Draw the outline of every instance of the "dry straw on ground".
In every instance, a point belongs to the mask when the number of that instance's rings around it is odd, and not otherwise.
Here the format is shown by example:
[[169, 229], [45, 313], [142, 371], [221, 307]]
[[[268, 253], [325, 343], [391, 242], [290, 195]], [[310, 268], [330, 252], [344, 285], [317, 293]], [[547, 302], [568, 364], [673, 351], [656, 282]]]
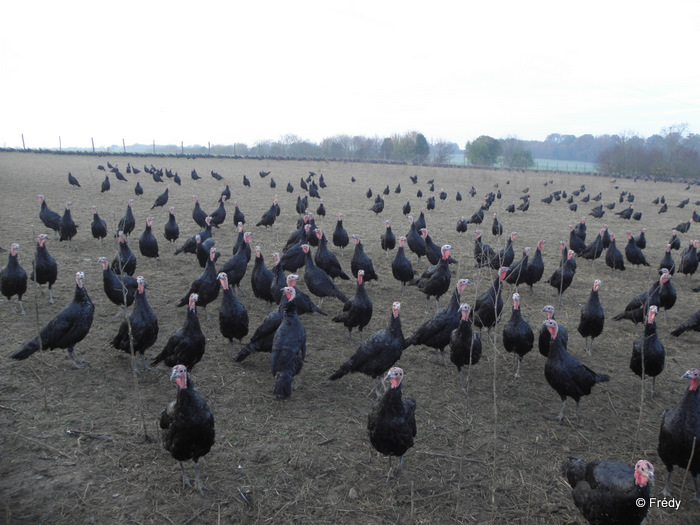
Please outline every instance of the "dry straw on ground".
[[[681, 375], [700, 363], [697, 332], [672, 339], [669, 332], [700, 307], [697, 278], [675, 277], [679, 300], [672, 310], [657, 317], [660, 337], [667, 351], [666, 369], [657, 381], [658, 396], [641, 401], [641, 381], [628, 369], [635, 329], [629, 321], [613, 322], [610, 318], [657, 278], [656, 269], [673, 226], [689, 219], [692, 208], [675, 207], [684, 197], [699, 198], [679, 183], [657, 183], [566, 174], [294, 161], [120, 157], [1, 153], [0, 158], [0, 246], [19, 242], [21, 264], [30, 270], [35, 234], [43, 232], [36, 195], [44, 194], [50, 207], [60, 213], [69, 199], [79, 231], [72, 250], [49, 236], [48, 248], [60, 264], [54, 307], [32, 286], [25, 297], [26, 317], [12, 312], [4, 298], [0, 305], [3, 340], [0, 364], [0, 523], [387, 523], [506, 523], [565, 524], [582, 522], [559, 468], [568, 455], [633, 462], [644, 457], [656, 465], [657, 481], [652, 494], [660, 497], [666, 471], [655, 452], [662, 411], [675, 405], [687, 385]], [[117, 250], [113, 235], [138, 177], [128, 174], [129, 183], [113, 180], [110, 192], [99, 193], [104, 174], [96, 168], [108, 160], [119, 167], [153, 165], [179, 172], [183, 186], [171, 185], [169, 206], [174, 205], [182, 233], [178, 244], [198, 230], [191, 218], [192, 194], [211, 212], [224, 185], [207, 175], [212, 170], [223, 175], [233, 194], [226, 221], [214, 235], [226, 261], [236, 237], [231, 219], [235, 200], [245, 213], [253, 245], [261, 245], [268, 266], [294, 228], [296, 195], [284, 192], [288, 180], [295, 186], [311, 171], [324, 175], [328, 187], [321, 192], [328, 215], [316, 221], [330, 237], [338, 211], [344, 213], [348, 233], [358, 233], [381, 278], [366, 285], [375, 309], [366, 336], [387, 325], [392, 301], [400, 299], [400, 284], [391, 277], [390, 257], [382, 253], [378, 240], [388, 217], [397, 236], [409, 230], [400, 208], [409, 200], [416, 217], [430, 194], [426, 180], [434, 178], [437, 191], [444, 187], [449, 197], [426, 215], [429, 233], [438, 243], [450, 243], [459, 262], [452, 275], [473, 281], [461, 298], [470, 303], [493, 282], [493, 271], [473, 268], [474, 224], [465, 235], [454, 231], [458, 217], [476, 212], [485, 192], [501, 190], [503, 197], [492, 205], [507, 232], [517, 231], [516, 254], [544, 237], [545, 279], [561, 258], [557, 241], [568, 239], [568, 224], [578, 222], [594, 205], [581, 204], [574, 214], [563, 200], [547, 205], [539, 200], [558, 188], [570, 192], [585, 183], [587, 195], [603, 194], [603, 203], [617, 201], [621, 190], [632, 192], [643, 221], [624, 221], [613, 214], [627, 203], [587, 223], [590, 241], [604, 223], [617, 235], [647, 227], [649, 268], [630, 268], [613, 276], [602, 260], [579, 262], [576, 276], [555, 316], [568, 327], [570, 352], [597, 371], [612, 375], [581, 402], [581, 420], [571, 420], [573, 405], [561, 425], [544, 418], [557, 415], [561, 402], [543, 377], [544, 360], [536, 349], [525, 357], [517, 380], [496, 328], [496, 343], [485, 342], [483, 360], [469, 372], [468, 397], [461, 391], [455, 368], [442, 366], [440, 356], [421, 346], [407, 349], [399, 363], [405, 371], [404, 392], [417, 400], [418, 435], [397, 479], [386, 480], [387, 460], [373, 451], [366, 436], [366, 418], [372, 403], [370, 378], [353, 374], [333, 383], [326, 379], [352, 353], [346, 329], [317, 314], [301, 318], [308, 333], [308, 357], [290, 400], [274, 400], [267, 355], [253, 355], [240, 365], [233, 362], [231, 345], [219, 335], [217, 316], [201, 324], [208, 339], [205, 358], [193, 369], [198, 388], [215, 413], [217, 436], [213, 450], [199, 462], [203, 481], [211, 489], [204, 498], [191, 489], [182, 490], [179, 466], [162, 447], [155, 418], [176, 393], [164, 366], [133, 379], [130, 357], [107, 346], [122, 320], [113, 318], [118, 309], [104, 296], [99, 256], [113, 257]], [[186, 253], [174, 257], [162, 234], [168, 208], [149, 209], [164, 187], [141, 172], [145, 194], [133, 205], [138, 224], [130, 242], [133, 250], [150, 214], [162, 252], [157, 266], [139, 256], [137, 273], [145, 276], [160, 326], [159, 341], [146, 355], [151, 359], [184, 320], [184, 310], [174, 306], [201, 270]], [[66, 352], [58, 350], [15, 363], [7, 358], [42, 326], [72, 297], [74, 273], [84, 270], [86, 287], [97, 308], [93, 328], [76, 350], [90, 364], [82, 370], [72, 369]], [[576, 329], [580, 307], [596, 277], [602, 279], [601, 301], [609, 319], [590, 357]], [[652, 509], [648, 524], [697, 524], [700, 506], [692, 500], [692, 484], [676, 473], [671, 494], [682, 499], [681, 510]], [[540, 308], [557, 302], [554, 289], [540, 282], [532, 294], [521, 290], [523, 316], [536, 330], [544, 318]], [[413, 287], [400, 300], [404, 335], [423, 322], [425, 298]], [[243, 281], [252, 332], [271, 308], [252, 297], [249, 273]], [[95, 204], [111, 231], [102, 249], [90, 235], [91, 206]], [[283, 213], [270, 231], [253, 226], [278, 194]], [[391, 189], [384, 211], [375, 218], [366, 190], [380, 191], [388, 184]], [[526, 213], [506, 214], [506, 206], [520, 197], [529, 186], [533, 204]], [[498, 249], [506, 239], [492, 237], [487, 213], [483, 240]], [[664, 194], [670, 210], [661, 216], [651, 201]], [[323, 309], [333, 316], [342, 309], [338, 300], [325, 299]], [[270, 171], [278, 188], [258, 176], [260, 170]], [[67, 185], [69, 171], [81, 181], [81, 189]], [[353, 281], [338, 284], [347, 296], [354, 294]], [[508, 291], [504, 291], [504, 319], [510, 315]], [[194, 167], [203, 178], [195, 183], [188, 174]], [[694, 223], [682, 244], [698, 235]], [[471, 199], [467, 192], [473, 184], [479, 194]], [[350, 252], [340, 262], [348, 271]], [[253, 187], [242, 186], [244, 173]], [[402, 194], [392, 191], [401, 182]], [[408, 178], [418, 174], [416, 186]]]

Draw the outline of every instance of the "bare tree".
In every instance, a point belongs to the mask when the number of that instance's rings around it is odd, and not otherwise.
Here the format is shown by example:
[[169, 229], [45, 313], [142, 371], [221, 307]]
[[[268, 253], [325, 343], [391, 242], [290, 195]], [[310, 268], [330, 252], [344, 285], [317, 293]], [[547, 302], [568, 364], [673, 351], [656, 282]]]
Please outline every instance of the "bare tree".
[[437, 165], [448, 164], [450, 163], [450, 159], [452, 154], [459, 150], [457, 144], [443, 139], [438, 139], [432, 142], [431, 150], [432, 152], [432, 163]]

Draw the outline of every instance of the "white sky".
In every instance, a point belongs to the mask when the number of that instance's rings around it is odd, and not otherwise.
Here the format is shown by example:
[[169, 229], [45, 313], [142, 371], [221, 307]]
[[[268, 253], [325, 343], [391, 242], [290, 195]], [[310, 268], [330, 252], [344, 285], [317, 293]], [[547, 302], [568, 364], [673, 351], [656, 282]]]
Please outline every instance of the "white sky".
[[700, 1], [659, 2], [616, 0], [576, 2], [548, 1], [334, 1], [130, 1], [18, 1], [4, 2], [0, 24], [0, 146], [21, 147], [23, 133], [27, 147], [57, 147], [60, 135], [63, 147], [89, 147], [92, 136], [97, 146], [143, 143], [228, 144], [276, 140], [289, 133], [314, 142], [338, 134], [384, 136], [416, 130], [431, 141], [443, 139], [461, 144], [480, 135], [542, 140], [550, 133], [581, 135], [631, 132], [646, 137], [674, 124], [687, 123], [689, 132], [700, 133]]

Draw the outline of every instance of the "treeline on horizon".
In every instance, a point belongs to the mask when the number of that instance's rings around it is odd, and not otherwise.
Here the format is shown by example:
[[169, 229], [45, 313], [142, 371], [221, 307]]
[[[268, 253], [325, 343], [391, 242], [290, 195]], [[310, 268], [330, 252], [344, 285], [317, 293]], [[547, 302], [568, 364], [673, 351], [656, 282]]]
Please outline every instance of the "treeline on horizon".
[[[326, 138], [317, 144], [292, 134], [284, 135], [278, 140], [265, 140], [250, 146], [245, 143], [194, 145], [135, 144], [85, 150], [94, 152], [171, 155], [193, 155], [274, 158], [315, 158], [319, 159], [441, 165], [466, 164], [486, 167], [493, 166], [523, 169], [534, 168], [536, 159], [593, 163], [596, 172], [625, 176], [696, 178], [700, 177], [700, 134], [688, 133], [686, 123], [663, 128], [660, 133], [644, 138], [632, 133], [598, 135], [586, 134], [580, 136], [552, 133], [543, 141], [523, 140], [512, 137], [497, 139], [484, 135], [466, 143], [462, 149], [458, 143], [440, 139], [428, 142], [423, 134], [413, 131], [382, 138], [376, 137], [341, 135]], [[73, 151], [80, 152], [79, 148], [64, 148], [65, 152]]]

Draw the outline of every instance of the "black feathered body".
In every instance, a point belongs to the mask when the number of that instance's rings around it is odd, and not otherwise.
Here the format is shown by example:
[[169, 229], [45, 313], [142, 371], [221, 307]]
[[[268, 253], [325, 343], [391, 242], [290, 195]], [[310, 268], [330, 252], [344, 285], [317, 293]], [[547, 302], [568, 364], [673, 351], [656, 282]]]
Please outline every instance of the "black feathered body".
[[511, 317], [504, 325], [503, 330], [503, 345], [506, 351], [510, 353], [514, 353], [521, 359], [533, 348], [534, 342], [534, 334], [529, 324], [523, 318], [519, 308], [513, 307]]
[[105, 220], [100, 217], [96, 211], [93, 214], [93, 219], [91, 223], [91, 233], [94, 238], [100, 240], [106, 238], [107, 234], [107, 228]]
[[368, 282], [372, 280], [378, 280], [378, 277], [374, 269], [372, 260], [365, 254], [363, 246], [361, 242], [356, 242], [355, 249], [351, 261], [351, 269], [352, 275], [357, 278], [358, 269], [363, 269], [365, 272], [364, 280]]
[[378, 400], [369, 413], [367, 428], [371, 444], [378, 452], [384, 455], [402, 457], [414, 444], [414, 439], [417, 433], [417, 428], [415, 418], [416, 402], [413, 398], [402, 399], [402, 389], [400, 384], [395, 388], [391, 388]]
[[263, 214], [260, 220], [256, 224], [256, 226], [272, 227], [277, 217], [277, 213], [275, 205], [273, 203]]
[[335, 285], [330, 276], [323, 270], [317, 267], [314, 262], [309, 250], [305, 255], [305, 270], [303, 279], [306, 284], [309, 291], [314, 295], [320, 298], [329, 297], [334, 297], [340, 300], [341, 302], [346, 303], [348, 299]]
[[650, 266], [640, 248], [637, 245], [633, 237], [630, 236], [627, 243], [625, 247], [625, 256], [628, 262], [633, 265], [637, 266], [641, 265], [646, 266]]
[[269, 314], [265, 318], [256, 329], [248, 344], [238, 353], [234, 360], [237, 362], [241, 362], [250, 355], [255, 352], [271, 352], [275, 332], [280, 325], [284, 316], [284, 312], [286, 303], [286, 298], [285, 296], [279, 306]]
[[532, 259], [528, 261], [527, 273], [522, 281], [529, 286], [532, 292], [533, 285], [540, 281], [544, 273], [544, 262], [542, 256], [541, 250], [538, 246]]
[[420, 291], [424, 293], [428, 299], [432, 296], [439, 300], [441, 296], [449, 290], [451, 278], [451, 272], [449, 268], [449, 263], [447, 259], [441, 259], [437, 265], [430, 267], [423, 272], [420, 278], [412, 280], [409, 285], [416, 285]]
[[517, 285], [526, 281], [529, 268], [529, 256], [527, 252], [524, 252], [521, 259], [511, 264], [504, 280], [508, 283], [513, 285]]
[[685, 391], [679, 403], [675, 408], [665, 411], [662, 419], [657, 450], [660, 457], [670, 474], [676, 465], [683, 471], [688, 464], [693, 448], [693, 441], [696, 440], [695, 451], [689, 471], [694, 477], [700, 474], [700, 456], [697, 452], [697, 445], [700, 441], [700, 388], [692, 389], [692, 383]]
[[625, 271], [624, 258], [621, 251], [617, 248], [616, 241], [613, 237], [610, 242], [605, 255], [605, 261], [607, 266], [614, 270]]
[[387, 327], [376, 332], [358, 347], [355, 352], [329, 379], [334, 380], [338, 379], [351, 372], [359, 372], [369, 376], [374, 379], [386, 373], [400, 358], [405, 346], [400, 317], [392, 313]]
[[431, 265], [437, 265], [441, 258], [442, 254], [441, 247], [434, 243], [430, 235], [426, 234], [424, 238], [426, 249], [426, 256]]
[[234, 218], [233, 216], [234, 224], [236, 225], [240, 224], [244, 225], [246, 222], [244, 213], [241, 211], [236, 202], [234, 202]]
[[[541, 326], [540, 329], [538, 339], [538, 348], [541, 355], [548, 358], [551, 337], [550, 333], [545, 326]], [[557, 339], [559, 339], [561, 345], [566, 348], [568, 344], [568, 333], [565, 327], [560, 323], [558, 323], [558, 328]]]
[[231, 341], [235, 339], [240, 341], [248, 334], [249, 328], [249, 318], [247, 310], [244, 306], [233, 293], [232, 288], [229, 286], [222, 290], [222, 299], [221, 306], [219, 310], [219, 330], [223, 337]]
[[[217, 278], [218, 273], [216, 272], [215, 262], [210, 259], [207, 263], [204, 270], [192, 283], [187, 293], [180, 301], [177, 306], [179, 307], [187, 305], [191, 294], [195, 292], [198, 296], [196, 303], [197, 306], [205, 307], [218, 298], [220, 288], [220, 284]], [[172, 367], [181, 363], [173, 363]]]
[[450, 338], [450, 360], [457, 368], [460, 372], [462, 367], [477, 364], [482, 356], [482, 342], [480, 336], [474, 333], [472, 324], [473, 324], [471, 317], [466, 320], [460, 319], [458, 327], [452, 331]]
[[605, 314], [599, 299], [599, 290], [592, 289], [586, 304], [581, 307], [580, 320], [577, 329], [580, 335], [585, 338], [589, 337], [594, 338], [598, 337], [603, 332], [605, 318]]
[[335, 255], [328, 249], [326, 235], [322, 235], [314, 257], [314, 261], [317, 267], [323, 270], [333, 279], [338, 278], [338, 277], [344, 280], [350, 280], [349, 276], [343, 271], [339, 262]]
[[392, 262], [392, 273], [395, 279], [399, 281], [404, 285], [414, 279], [416, 273], [406, 255], [404, 246], [399, 246], [396, 254]]
[[247, 255], [250, 250], [249, 242], [244, 242], [240, 249], [230, 258], [224, 264], [221, 271], [226, 273], [228, 277], [229, 283], [232, 288], [238, 286], [240, 291], [240, 283], [243, 279], [247, 271], [248, 255]]
[[[209, 238], [202, 242], [197, 243], [195, 251], [196, 258], [200, 267], [205, 268], [207, 263], [210, 258], [210, 253], [211, 248], [215, 246], [216, 242], [213, 238]], [[217, 251], [214, 260], [216, 264], [222, 253]]]
[[515, 254], [513, 248], [513, 240], [511, 235], [508, 239], [504, 248], [497, 252], [492, 250], [487, 256], [485, 251], [484, 253], [483, 262], [477, 264], [477, 267], [485, 267], [487, 266], [493, 269], [498, 269], [503, 266], [510, 266], [514, 259]]
[[124, 216], [120, 220], [118, 224], [118, 231], [122, 231], [126, 235], [130, 235], [135, 228], [136, 222], [133, 213], [131, 205], [127, 205], [127, 208]]
[[692, 243], [681, 252], [680, 261], [677, 267], [678, 272], [687, 275], [693, 275], [697, 270], [699, 263], [696, 246]]
[[[592, 525], [639, 525], [647, 515], [650, 503], [650, 485], [639, 486], [635, 482], [635, 469], [620, 462], [602, 461], [587, 462], [572, 456], [564, 466], [563, 473], [571, 487], [574, 502], [588, 522]], [[645, 503], [641, 507], [638, 503], [639, 499]]]
[[383, 250], [394, 250], [396, 243], [396, 236], [392, 231], [390, 226], [387, 226], [385, 232], [381, 234], [380, 239], [380, 245]]
[[153, 258], [157, 258], [159, 255], [159, 249], [157, 241], [155, 237], [152, 232], [152, 226], [147, 224], [142, 234], [139, 239], [139, 248], [140, 252], [144, 257]]
[[196, 463], [199, 459], [210, 451], [215, 441], [215, 428], [214, 417], [207, 403], [196, 393], [193, 382], [188, 377], [188, 388], [178, 389], [177, 399], [161, 412], [159, 423], [161, 429], [163, 446], [178, 461], [192, 460]]
[[671, 248], [669, 247], [664, 253], [664, 255], [661, 260], [659, 266], [659, 270], [666, 268], [672, 276], [675, 272], [676, 268], [675, 262], [671, 254]]
[[600, 232], [593, 241], [583, 249], [579, 255], [581, 258], [589, 260], [594, 260], [600, 257], [604, 249], [602, 241], [602, 237]]
[[206, 220], [207, 214], [201, 207], [200, 203], [196, 200], [193, 208], [192, 217], [196, 224], [202, 228], [206, 228]]
[[71, 213], [69, 208], [65, 208], [64, 215], [60, 218], [59, 225], [59, 241], [71, 241], [73, 237], [77, 234], [77, 229], [78, 227], [72, 218]]
[[118, 275], [125, 274], [132, 277], [135, 272], [137, 261], [135, 256], [129, 247], [126, 240], [119, 242], [119, 252], [112, 261], [111, 266], [114, 273]]
[[20, 302], [27, 289], [27, 283], [28, 277], [26, 272], [23, 267], [19, 264], [18, 256], [15, 250], [15, 253], [10, 252], [8, 256], [8, 261], [7, 266], [0, 271], [0, 293], [9, 300], [13, 296], [17, 295]]
[[120, 276], [116, 275], [110, 267], [103, 270], [103, 286], [106, 296], [115, 304], [119, 306], [131, 306], [134, 301], [138, 286], [137, 280], [129, 275], [124, 274]]
[[342, 313], [332, 318], [333, 322], [341, 323], [347, 328], [350, 334], [355, 327], [361, 333], [366, 325], [371, 321], [373, 310], [373, 305], [371, 300], [367, 294], [364, 282], [358, 282], [356, 289], [355, 295], [349, 299], [344, 303]]
[[151, 209], [154, 209], [156, 207], [161, 207], [168, 203], [169, 195], [169, 187], [166, 187], [166, 190], [155, 199], [154, 204], [153, 204]]
[[304, 242], [305, 241], [301, 240], [285, 252], [283, 254], [280, 261], [280, 267], [282, 271], [295, 272], [305, 264], [305, 254], [301, 247]]
[[272, 345], [270, 364], [272, 374], [275, 379], [274, 394], [280, 400], [291, 396], [291, 386], [294, 376], [300, 372], [303, 366], [306, 350], [306, 332], [296, 312], [295, 299], [288, 301], [284, 308], [284, 315], [281, 322], [274, 335]]
[[273, 282], [274, 276], [273, 272], [266, 267], [262, 253], [256, 256], [253, 268], [251, 272], [251, 287], [255, 297], [270, 303], [274, 303], [275, 300], [271, 292], [271, 287]]
[[415, 330], [405, 341], [406, 347], [413, 345], [423, 345], [442, 351], [450, 344], [450, 340], [453, 330], [459, 327], [460, 319], [459, 309], [460, 303], [460, 294], [457, 288], [455, 289], [447, 306], [440, 310], [430, 319], [426, 321]]
[[412, 221], [409, 231], [406, 236], [408, 246], [410, 251], [417, 255], [420, 260], [420, 256], [421, 257], [426, 255], [426, 251], [425, 240], [420, 234], [417, 227], [416, 223]]
[[164, 227], [164, 237], [170, 242], [176, 241], [179, 237], [179, 226], [176, 221], [174, 213], [170, 210], [168, 220]]
[[41, 199], [41, 204], [39, 217], [43, 224], [55, 232], [58, 232], [60, 228], [60, 222], [61, 216], [56, 212], [50, 209], [47, 205], [45, 199]]
[[[134, 352], [136, 354], [142, 354], [157, 341], [159, 329], [157, 318], [148, 301], [145, 290], [141, 293], [137, 293], [134, 302], [134, 306], [133, 310], [129, 316], [129, 321], [131, 325], [131, 329]], [[112, 339], [111, 344], [114, 348], [119, 349], [130, 354], [131, 352], [129, 336], [129, 330], [127, 322], [123, 321], [116, 336]]]
[[349, 238], [348, 234], [343, 225], [342, 220], [338, 220], [333, 233], [332, 238], [333, 245], [342, 249], [346, 247], [349, 243]]
[[473, 252], [477, 265], [477, 267], [487, 265], [490, 259], [496, 256], [496, 253], [490, 245], [483, 243], [480, 232], [477, 231], [477, 235], [475, 241]]
[[484, 327], [488, 329], [496, 325], [501, 315], [504, 305], [502, 298], [501, 291], [502, 286], [500, 278], [496, 278], [491, 287], [477, 298], [474, 309], [474, 325], [480, 328]]
[[637, 375], [642, 377], [642, 370], [647, 377], [656, 377], [663, 371], [665, 363], [665, 350], [663, 345], [657, 335], [656, 321], [645, 323], [644, 332], [633, 342], [633, 351], [630, 362], [630, 369]]
[[550, 385], [559, 395], [563, 402], [569, 396], [578, 403], [582, 397], [591, 393], [593, 387], [596, 383], [609, 381], [609, 376], [596, 373], [568, 353], [558, 336], [556, 339], [550, 339], [550, 346], [545, 368], [545, 377]]
[[45, 245], [37, 245], [34, 263], [34, 270], [29, 277], [40, 285], [47, 284], [50, 291], [57, 278], [58, 270], [56, 261], [51, 255]]
[[188, 308], [187, 315], [184, 325], [171, 335], [162, 351], [155, 357], [151, 364], [154, 366], [161, 362], [170, 367], [180, 364], [184, 365], [189, 372], [200, 361], [204, 354], [206, 345], [206, 339], [201, 328], [196, 310]]
[[673, 307], [676, 301], [677, 297], [675, 289], [669, 281], [664, 282], [660, 279], [651, 286], [646, 292], [635, 297], [627, 304], [623, 312], [613, 317], [615, 321], [623, 319], [627, 319], [632, 320], [635, 324], [643, 321], [649, 306], [654, 305], [660, 308], [662, 307], [667, 310]]
[[85, 338], [92, 324], [94, 316], [94, 305], [90, 299], [84, 287], [76, 285], [73, 301], [69, 304], [41, 329], [39, 336], [26, 343], [23, 348], [9, 357], [21, 360], [27, 358], [40, 349], [49, 350], [57, 348], [67, 349], [71, 353], [74, 346]]
[[566, 260], [561, 266], [554, 271], [548, 282], [552, 287], [556, 289], [559, 294], [561, 294], [568, 289], [572, 282], [576, 271], [576, 264], [575, 259], [572, 257]]
[[225, 207], [224, 200], [220, 199], [218, 208], [211, 213], [211, 224], [218, 228], [225, 221], [226, 215], [226, 211]]
[[700, 310], [699, 310], [689, 317], [689, 319], [682, 323], [674, 330], [671, 333], [672, 336], [677, 337], [686, 332], [692, 330], [700, 333]]

